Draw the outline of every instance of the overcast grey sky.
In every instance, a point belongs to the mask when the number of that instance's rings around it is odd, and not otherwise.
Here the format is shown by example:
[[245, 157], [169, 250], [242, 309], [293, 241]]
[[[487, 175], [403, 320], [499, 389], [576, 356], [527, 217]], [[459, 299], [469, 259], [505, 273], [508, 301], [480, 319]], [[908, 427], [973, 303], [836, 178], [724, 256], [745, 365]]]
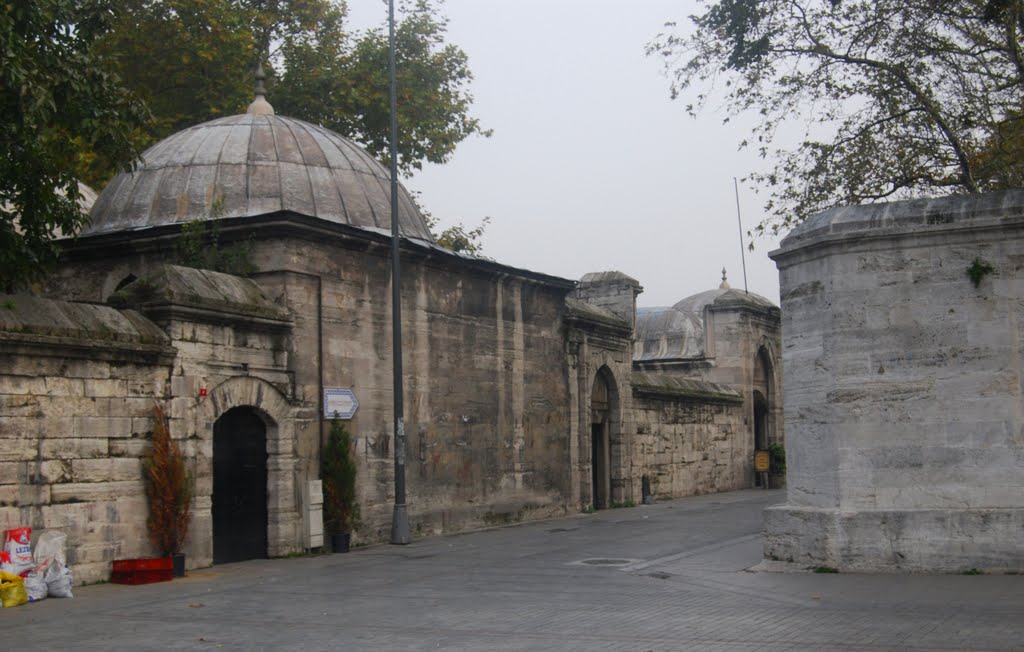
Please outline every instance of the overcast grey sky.
[[[493, 218], [484, 238], [484, 254], [504, 264], [575, 279], [590, 271], [620, 270], [639, 280], [645, 291], [638, 299], [641, 306], [670, 305], [689, 295], [718, 286], [723, 265], [733, 288], [743, 288], [733, 177], [741, 178], [760, 162], [754, 153], [736, 151], [747, 130], [735, 123], [723, 126], [721, 114], [709, 109], [695, 119], [685, 114], [686, 99], [669, 100], [669, 83], [658, 59], [645, 56], [644, 48], [669, 19], [682, 23], [701, 6], [694, 0], [446, 0], [443, 10], [449, 19], [449, 41], [466, 51], [475, 79], [471, 88], [476, 100], [472, 112], [494, 136], [463, 141], [448, 165], [429, 166], [403, 183], [421, 194], [425, 206], [446, 226], [460, 221], [472, 228], [485, 216]], [[778, 274], [767, 254], [778, 242], [759, 238], [746, 257], [749, 289], [778, 303]], [[374, 26], [386, 18], [386, 4], [380, 0], [348, 0], [352, 27]], [[740, 205], [745, 231], [763, 219], [763, 197], [740, 183]]]

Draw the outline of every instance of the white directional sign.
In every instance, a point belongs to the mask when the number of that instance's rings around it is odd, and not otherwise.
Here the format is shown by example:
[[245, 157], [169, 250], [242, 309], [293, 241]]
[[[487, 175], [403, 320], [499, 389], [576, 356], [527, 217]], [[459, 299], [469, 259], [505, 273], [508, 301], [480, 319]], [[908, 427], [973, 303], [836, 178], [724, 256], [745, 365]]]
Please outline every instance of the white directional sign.
[[359, 403], [352, 389], [336, 388], [324, 388], [324, 415], [326, 419], [338, 419], [347, 420], [352, 418], [359, 407]]

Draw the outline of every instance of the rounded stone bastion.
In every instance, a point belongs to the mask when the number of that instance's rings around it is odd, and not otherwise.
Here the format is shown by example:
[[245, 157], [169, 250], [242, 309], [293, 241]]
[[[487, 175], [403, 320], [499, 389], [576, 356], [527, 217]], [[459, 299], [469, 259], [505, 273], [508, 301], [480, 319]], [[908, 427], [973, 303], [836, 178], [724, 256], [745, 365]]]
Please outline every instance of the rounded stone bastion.
[[1024, 263], [1024, 190], [839, 208], [824, 212], [799, 225], [771, 255], [780, 271], [783, 342], [783, 374], [787, 461], [787, 503], [765, 510], [765, 558], [853, 571], [1024, 572], [1024, 390], [1021, 371], [1024, 340], [1024, 285], [1018, 277]]

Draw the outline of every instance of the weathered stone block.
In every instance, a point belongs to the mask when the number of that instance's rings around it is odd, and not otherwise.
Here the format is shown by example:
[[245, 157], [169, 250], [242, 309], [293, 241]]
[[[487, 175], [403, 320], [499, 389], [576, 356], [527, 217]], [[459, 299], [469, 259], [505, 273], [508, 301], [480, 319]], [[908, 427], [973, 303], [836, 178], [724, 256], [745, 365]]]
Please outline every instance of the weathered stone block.
[[127, 386], [126, 382], [122, 380], [102, 379], [85, 379], [83, 384], [84, 396], [89, 397], [109, 398], [112, 397], [121, 397], [126, 396]]
[[79, 459], [71, 461], [71, 475], [74, 482], [105, 482], [129, 480], [139, 480], [142, 476], [142, 467], [140, 459], [122, 458], [109, 458], [105, 459]]
[[114, 500], [121, 497], [135, 493], [142, 494], [144, 490], [142, 479], [134, 481], [86, 482], [76, 482], [57, 485], [52, 485], [52, 500], [57, 503], [66, 502], [92, 502]]
[[133, 435], [132, 425], [133, 419], [129, 417], [107, 416], [105, 417], [75, 417], [73, 421], [73, 433], [76, 438], [127, 438]]

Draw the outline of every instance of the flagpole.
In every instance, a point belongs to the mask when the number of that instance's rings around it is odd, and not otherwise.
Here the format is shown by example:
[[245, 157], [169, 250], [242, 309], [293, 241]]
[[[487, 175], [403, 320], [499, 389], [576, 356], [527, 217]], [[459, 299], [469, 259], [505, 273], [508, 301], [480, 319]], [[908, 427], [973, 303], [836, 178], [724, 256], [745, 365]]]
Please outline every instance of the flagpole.
[[745, 293], [749, 294], [747, 283], [747, 274], [745, 260], [745, 248], [743, 240], [743, 230], [740, 212], [740, 206], [738, 190], [738, 182], [735, 176], [734, 179], [734, 185], [737, 210], [737, 218], [739, 230], [739, 237], [741, 248], [741, 258], [743, 271], [744, 287]]

